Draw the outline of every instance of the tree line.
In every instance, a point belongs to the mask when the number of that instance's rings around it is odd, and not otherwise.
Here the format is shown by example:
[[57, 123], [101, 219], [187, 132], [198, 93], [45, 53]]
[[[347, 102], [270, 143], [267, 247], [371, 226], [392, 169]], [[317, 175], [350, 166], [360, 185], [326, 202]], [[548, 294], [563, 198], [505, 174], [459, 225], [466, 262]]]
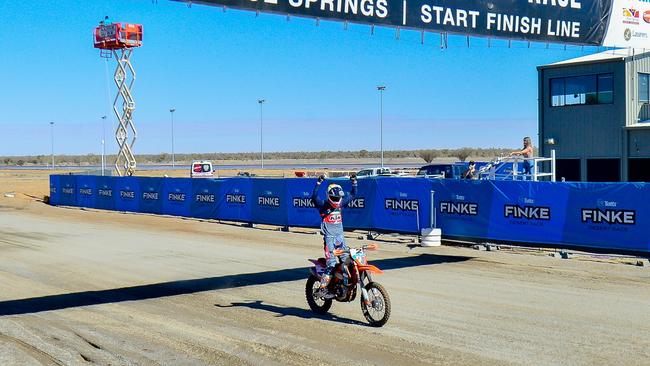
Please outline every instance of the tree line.
[[[456, 149], [393, 150], [383, 152], [386, 159], [399, 158], [419, 158], [428, 163], [439, 158], [456, 158], [461, 161], [465, 161], [469, 158], [488, 160], [498, 156], [503, 156], [514, 149], [504, 148], [476, 148], [465, 147]], [[379, 159], [381, 155], [380, 151], [357, 150], [359, 151], [329, 151], [307, 152], [265, 152], [265, 160], [293, 160], [297, 159], [310, 160], [341, 159]], [[175, 154], [175, 162], [180, 163], [189, 163], [195, 160], [228, 161], [254, 161], [260, 158], [259, 152], [245, 152], [243, 153], [205, 153]], [[0, 157], [0, 164], [10, 166], [47, 165], [51, 164], [51, 155], [36, 155], [34, 156], [8, 156]], [[54, 159], [56, 165], [101, 165], [101, 156], [94, 154], [86, 154], [84, 155], [55, 155]], [[158, 154], [145, 154], [135, 155], [139, 164], [171, 164], [171, 154], [165, 153]], [[115, 155], [107, 155], [107, 165], [112, 165], [115, 160]]]

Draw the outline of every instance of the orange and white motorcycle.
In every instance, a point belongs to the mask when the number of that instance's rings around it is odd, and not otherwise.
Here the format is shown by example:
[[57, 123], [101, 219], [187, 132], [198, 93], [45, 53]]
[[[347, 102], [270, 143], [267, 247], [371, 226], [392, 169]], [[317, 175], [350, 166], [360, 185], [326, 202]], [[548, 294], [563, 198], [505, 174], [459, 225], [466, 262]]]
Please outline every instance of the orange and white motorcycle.
[[[372, 274], [383, 274], [382, 270], [373, 265], [368, 264], [365, 251], [378, 249], [376, 245], [372, 244], [359, 248], [352, 248], [345, 250], [336, 249], [333, 254], [337, 257], [338, 263], [333, 271], [327, 289], [333, 297], [324, 296], [320, 286], [320, 281], [326, 270], [326, 261], [323, 257], [316, 260], [309, 259], [314, 265], [310, 270], [310, 275], [306, 284], [306, 299], [312, 311], [321, 314], [328, 312], [334, 300], [341, 302], [351, 302], [355, 300], [357, 293], [361, 292], [360, 301], [363, 314], [371, 326], [380, 327], [386, 324], [391, 314], [391, 303], [387, 292], [382, 285], [373, 281]], [[341, 263], [340, 256], [346, 252], [349, 254], [347, 263]], [[347, 281], [344, 280], [343, 271], [347, 271]]]

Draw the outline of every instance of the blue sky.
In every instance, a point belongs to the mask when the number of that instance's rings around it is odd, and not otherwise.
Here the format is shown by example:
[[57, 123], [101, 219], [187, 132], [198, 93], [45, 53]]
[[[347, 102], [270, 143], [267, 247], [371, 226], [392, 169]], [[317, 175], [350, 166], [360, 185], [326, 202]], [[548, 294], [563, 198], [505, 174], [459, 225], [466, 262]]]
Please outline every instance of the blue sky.
[[[432, 148], [518, 146], [523, 135], [537, 135], [537, 66], [598, 51], [593, 48], [569, 48], [521, 43], [493, 42], [489, 49], [485, 40], [472, 39], [469, 49], [464, 37], [450, 37], [450, 49], [440, 50], [438, 34], [427, 34], [422, 46], [419, 32], [403, 30], [398, 41], [393, 29], [377, 27], [373, 36], [368, 25], [351, 25], [344, 31], [342, 23], [302, 19], [240, 11], [178, 3], [165, 0], [62, 0], [54, 1], [0, 1], [0, 45], [2, 52], [0, 59], [0, 108], [0, 155], [50, 154], [49, 121], [55, 121], [55, 152], [70, 154], [100, 153], [101, 116], [107, 113], [105, 62], [92, 45], [92, 30], [106, 14], [111, 20], [144, 24], [144, 46], [135, 50], [132, 60], [138, 74], [134, 90], [136, 103], [135, 120], [139, 133], [135, 153], [155, 153], [171, 151], [169, 107], [175, 107], [175, 152], [242, 152], [259, 150], [259, 98], [265, 98], [265, 151], [379, 150], [379, 96], [375, 86], [385, 83], [384, 108], [384, 145], [386, 150]], [[107, 123], [108, 152], [116, 151], [111, 123]], [[115, 66], [112, 58], [109, 63], [111, 76]]]

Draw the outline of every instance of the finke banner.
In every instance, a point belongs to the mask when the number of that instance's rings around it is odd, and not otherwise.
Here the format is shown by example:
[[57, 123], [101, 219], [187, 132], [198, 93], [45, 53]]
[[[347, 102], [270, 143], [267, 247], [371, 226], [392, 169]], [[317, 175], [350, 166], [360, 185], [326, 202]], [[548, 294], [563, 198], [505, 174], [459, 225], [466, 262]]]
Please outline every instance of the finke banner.
[[[360, 179], [357, 194], [343, 212], [345, 228], [416, 234], [434, 224], [441, 229], [445, 237], [486, 241], [528, 243], [534, 246], [543, 244], [561, 248], [579, 247], [647, 256], [650, 252], [650, 239], [647, 228], [650, 224], [650, 183], [579, 183], [437, 179], [384, 177], [375, 179]], [[55, 205], [74, 206], [122, 211], [149, 213], [298, 227], [320, 227], [320, 218], [311, 199], [316, 180], [312, 178], [269, 179], [265, 178], [242, 178], [207, 179], [50, 175], [50, 204]], [[347, 193], [351, 188], [349, 179], [337, 179]], [[322, 184], [318, 193], [324, 199], [326, 184]]]
[[648, 36], [650, 32], [650, 0], [198, 0], [173, 0], [189, 3], [195, 3], [264, 12], [396, 27], [471, 36], [570, 44], [621, 47], [650, 48]]

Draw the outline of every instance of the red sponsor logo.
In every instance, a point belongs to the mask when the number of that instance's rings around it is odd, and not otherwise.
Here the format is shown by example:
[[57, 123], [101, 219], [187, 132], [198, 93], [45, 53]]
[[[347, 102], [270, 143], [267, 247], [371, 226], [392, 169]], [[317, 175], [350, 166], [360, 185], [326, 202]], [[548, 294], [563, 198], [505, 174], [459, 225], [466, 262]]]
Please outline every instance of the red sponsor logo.
[[326, 216], [324, 219], [325, 222], [331, 224], [337, 224], [342, 223], [342, 217], [340, 213], [338, 212], [333, 212]]

